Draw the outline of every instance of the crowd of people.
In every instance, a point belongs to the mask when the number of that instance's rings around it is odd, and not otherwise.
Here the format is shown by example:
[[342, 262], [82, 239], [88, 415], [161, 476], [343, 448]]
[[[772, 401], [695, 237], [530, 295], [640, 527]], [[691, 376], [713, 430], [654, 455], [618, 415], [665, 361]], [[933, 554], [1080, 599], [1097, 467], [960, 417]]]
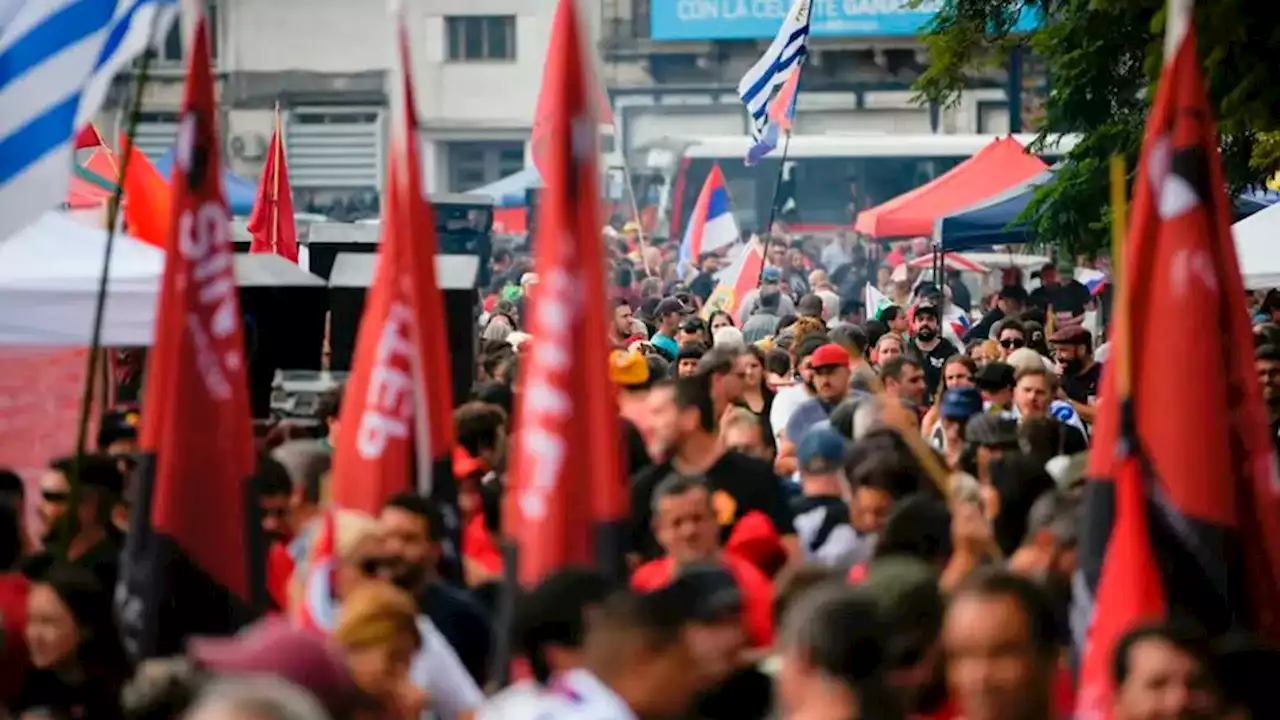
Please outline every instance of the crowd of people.
[[[998, 292], [978, 298], [955, 272], [941, 284], [890, 279], [912, 250], [909, 243], [884, 249], [846, 236], [832, 241], [771, 237], [759, 287], [728, 308], [708, 307], [724, 257], [708, 255], [691, 268], [676, 268], [673, 253], [611, 232], [610, 376], [615, 387], [630, 488], [626, 579], [592, 568], [567, 568], [520, 592], [512, 617], [503, 617], [502, 500], [522, 350], [530, 338], [522, 323], [539, 285], [529, 261], [503, 248], [493, 255], [494, 284], [485, 294], [473, 399], [454, 412], [463, 577], [448, 577], [440, 561], [449, 552], [441, 508], [412, 492], [392, 497], [377, 516], [327, 506], [326, 492], [342, 394], [326, 396], [322, 437], [297, 439], [278, 431], [263, 441], [256, 480], [264, 530], [272, 540], [265, 562], [275, 612], [230, 638], [191, 638], [183, 656], [137, 660], [123, 651], [112, 610], [122, 539], [127, 535], [137, 414], [115, 411], [102, 421], [97, 454], [85, 460], [73, 494], [70, 459], [54, 460], [40, 480], [36, 526], [26, 517], [26, 486], [12, 472], [0, 476], [0, 665], [0, 701], [13, 717], [258, 719], [385, 718], [717, 718], [1050, 720], [1074, 715], [1079, 658], [1073, 648], [1072, 580], [1080, 525], [1082, 470], [1107, 349], [1080, 320], [1098, 300], [1054, 263], [1039, 269], [1036, 289], [1009, 275]], [[1173, 617], [1129, 629], [1114, 654], [1112, 716], [1119, 720], [1280, 717], [1264, 679], [1279, 668], [1270, 650], [1244, 636], [1212, 636], [1191, 619]], [[1258, 305], [1258, 369], [1274, 423], [1280, 420], [1279, 294]], [[332, 562], [315, 562], [321, 519], [332, 526]], [[893, 301], [883, 309], [863, 306], [868, 283]]]

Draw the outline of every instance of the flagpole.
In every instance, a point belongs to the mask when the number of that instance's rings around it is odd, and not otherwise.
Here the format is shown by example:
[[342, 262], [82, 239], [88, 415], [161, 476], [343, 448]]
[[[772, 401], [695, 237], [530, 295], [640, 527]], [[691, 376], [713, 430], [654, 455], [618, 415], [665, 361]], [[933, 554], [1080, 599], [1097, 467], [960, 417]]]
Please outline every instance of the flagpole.
[[275, 151], [272, 156], [273, 170], [271, 238], [271, 246], [273, 254], [279, 254], [278, 239], [279, 211], [278, 199], [279, 195], [280, 169], [283, 139], [281, 135], [280, 108], [278, 99], [275, 104], [274, 127], [274, 141]]
[[761, 284], [764, 270], [767, 266], [769, 246], [773, 235], [772, 228], [777, 214], [779, 195], [788, 156], [790, 140], [792, 135], [791, 131], [787, 129], [783, 144], [783, 148], [775, 181], [775, 186], [772, 198], [768, 222], [764, 230], [763, 259], [757, 280], [757, 287]]
[[[134, 92], [127, 116], [125, 145], [121, 149], [116, 187], [108, 203], [105, 249], [98, 287], [87, 362], [85, 386], [82, 394], [73, 475], [69, 480], [71, 491], [71, 507], [77, 507], [81, 486], [79, 481], [86, 454], [95, 380], [98, 370], [99, 355], [102, 351], [102, 330], [109, 277], [109, 272], [124, 190], [124, 181], [130, 162], [136, 132], [140, 121], [145, 87], [149, 80], [149, 72], [154, 52], [143, 53], [138, 67]], [[64, 536], [64, 551], [77, 531], [75, 513], [70, 513]]]

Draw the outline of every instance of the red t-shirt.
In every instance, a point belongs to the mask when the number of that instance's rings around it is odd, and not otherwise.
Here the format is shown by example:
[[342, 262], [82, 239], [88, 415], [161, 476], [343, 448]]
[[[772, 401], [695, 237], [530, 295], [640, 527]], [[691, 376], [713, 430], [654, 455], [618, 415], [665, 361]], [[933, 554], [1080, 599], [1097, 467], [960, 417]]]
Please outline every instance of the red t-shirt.
[[266, 572], [268, 593], [278, 609], [284, 609], [288, 607], [290, 581], [294, 570], [294, 562], [285, 543], [281, 542], [273, 542], [268, 551]]
[[502, 555], [499, 547], [486, 525], [483, 513], [476, 513], [464, 526], [462, 540], [462, 548], [464, 557], [476, 562], [486, 570], [492, 573], [502, 573], [503, 566]]
[[[745, 630], [752, 647], [770, 647], [773, 640], [773, 590], [769, 580], [754, 564], [733, 554], [723, 553], [720, 560], [735, 580], [743, 597], [743, 621]], [[643, 592], [650, 592], [666, 586], [672, 581], [675, 569], [674, 560], [668, 556], [645, 563], [635, 570], [631, 578], [631, 588]]]
[[23, 686], [29, 667], [29, 656], [25, 638], [25, 627], [27, 623], [27, 597], [32, 584], [22, 573], [0, 573], [0, 624], [3, 628], [4, 640], [3, 653], [0, 657], [0, 702], [6, 705], [17, 697]]

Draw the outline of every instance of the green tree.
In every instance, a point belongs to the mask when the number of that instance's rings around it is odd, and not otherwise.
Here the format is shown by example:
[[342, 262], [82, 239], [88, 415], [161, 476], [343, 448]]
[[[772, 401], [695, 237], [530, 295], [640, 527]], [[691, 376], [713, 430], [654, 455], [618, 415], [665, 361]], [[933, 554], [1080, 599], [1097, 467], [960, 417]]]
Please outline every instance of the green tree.
[[[1117, 152], [1126, 155], [1132, 177], [1150, 101], [1162, 62], [1165, 0], [946, 0], [924, 36], [931, 53], [931, 64], [915, 84], [920, 97], [948, 106], [955, 103], [971, 75], [1005, 63], [1015, 47], [1030, 51], [1047, 60], [1049, 86], [1044, 133], [1080, 133], [1084, 139], [1068, 155], [1054, 182], [1041, 188], [1026, 215], [1034, 217], [1038, 238], [1071, 253], [1098, 251], [1109, 244], [1109, 157]], [[1218, 119], [1225, 171], [1233, 190], [1264, 182], [1280, 168], [1280, 82], [1280, 4], [1272, 0], [1203, 0], [1196, 5], [1195, 23], [1200, 56], [1206, 70], [1210, 97]], [[1045, 21], [1029, 35], [1012, 32], [1021, 12], [1038, 13]]]

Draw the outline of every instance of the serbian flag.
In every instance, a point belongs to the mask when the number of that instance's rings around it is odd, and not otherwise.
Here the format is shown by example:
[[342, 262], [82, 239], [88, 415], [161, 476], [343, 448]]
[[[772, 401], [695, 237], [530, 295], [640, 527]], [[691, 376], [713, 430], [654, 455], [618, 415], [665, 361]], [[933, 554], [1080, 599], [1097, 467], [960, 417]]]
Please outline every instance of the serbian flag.
[[377, 514], [388, 499], [401, 492], [414, 490], [429, 496], [440, 507], [445, 525], [445, 555], [441, 569], [451, 578], [460, 577], [457, 493], [449, 463], [453, 443], [451, 368], [443, 300], [436, 277], [436, 244], [434, 212], [423, 194], [418, 126], [415, 115], [406, 24], [402, 8], [395, 11], [398, 70], [392, 88], [393, 125], [381, 219], [382, 235], [374, 280], [368, 291], [340, 416], [341, 428], [334, 452], [332, 499], [335, 506]]
[[250, 252], [278, 254], [297, 264], [299, 251], [292, 199], [278, 105], [275, 112], [275, 124], [268, 155], [259, 182], [257, 197], [246, 228], [252, 236]]
[[767, 123], [758, 141], [749, 148], [745, 163], [748, 167], [754, 165], [778, 147], [782, 134], [791, 132], [794, 122], [799, 82], [802, 66], [792, 73], [770, 101], [766, 110]]
[[714, 163], [695, 204], [679, 252], [678, 270], [682, 279], [692, 264], [697, 262], [701, 255], [730, 245], [739, 239], [739, 230], [731, 210], [729, 197], [720, 165]]
[[[1194, 32], [1171, 18], [1166, 59], [1148, 122], [1136, 180], [1117, 303], [1127, 303], [1129, 333], [1117, 333], [1106, 365], [1090, 456], [1080, 551], [1079, 608], [1102, 596], [1111, 544], [1117, 543], [1119, 511], [1117, 482], [1127, 460], [1118, 450], [1124, 437], [1143, 460], [1151, 546], [1160, 569], [1169, 612], [1194, 617], [1212, 634], [1235, 628], [1256, 632], [1264, 642], [1280, 642], [1280, 488], [1268, 422], [1253, 365], [1253, 349], [1243, 287], [1230, 229], [1231, 209], [1219, 155], [1219, 142], [1197, 54]], [[1193, 352], [1170, 352], [1167, 339], [1192, 326], [1219, 340]], [[1130, 367], [1131, 433], [1123, 426], [1118, 364], [1126, 358]], [[1093, 625], [1109, 622], [1103, 605], [1093, 608]], [[1171, 413], [1168, 402], [1170, 389], [1176, 389], [1178, 410]]]
[[241, 318], [234, 269], [230, 217], [220, 179], [222, 171], [206, 18], [197, 20], [179, 126], [173, 175], [174, 200], [165, 268], [158, 299], [155, 344], [148, 357], [140, 442], [143, 454], [122, 570], [119, 610], [129, 648], [137, 659], [179, 653], [187, 636], [232, 633], [267, 605], [264, 570], [266, 553], [252, 480], [255, 462]]
[[608, 95], [591, 70], [591, 58], [579, 55], [579, 59], [588, 64], [580, 68], [564, 68], [568, 60], [562, 50], [566, 45], [568, 34], [577, 31], [566, 28], [563, 13], [557, 13], [554, 18], [544, 63], [543, 77], [539, 92], [530, 139], [532, 160], [544, 181], [547, 175], [548, 134], [556, 121], [553, 116], [561, 110], [551, 90], [555, 78], [561, 77], [567, 72], [583, 72], [587, 75], [588, 101], [595, 116], [596, 128], [612, 132], [614, 120]]
[[[121, 134], [119, 146], [122, 150], [121, 172], [124, 178], [116, 178], [117, 183], [122, 182], [126, 201], [123, 208], [126, 225], [131, 235], [159, 247], [165, 247], [170, 235], [169, 224], [174, 211], [174, 190], [146, 155], [130, 139]], [[124, 162], [128, 163], [126, 172]]]
[[551, 572], [568, 565], [594, 564], [622, 579], [625, 575], [622, 544], [628, 492], [622, 466], [617, 406], [608, 375], [606, 264], [598, 216], [599, 181], [594, 82], [586, 70], [588, 63], [574, 0], [559, 0], [542, 95], [550, 110], [543, 157], [545, 186], [538, 209], [535, 268], [540, 280], [535, 311], [530, 318], [530, 350], [520, 364], [520, 386], [527, 390], [517, 399], [508, 491], [505, 497], [505, 529], [518, 546], [518, 578], [530, 586]]
[[705, 317], [718, 310], [723, 310], [736, 318], [742, 299], [750, 292], [758, 288], [761, 273], [764, 266], [764, 249], [758, 241], [753, 240], [741, 252], [729, 266], [717, 273], [717, 286], [703, 306], [703, 313]]

